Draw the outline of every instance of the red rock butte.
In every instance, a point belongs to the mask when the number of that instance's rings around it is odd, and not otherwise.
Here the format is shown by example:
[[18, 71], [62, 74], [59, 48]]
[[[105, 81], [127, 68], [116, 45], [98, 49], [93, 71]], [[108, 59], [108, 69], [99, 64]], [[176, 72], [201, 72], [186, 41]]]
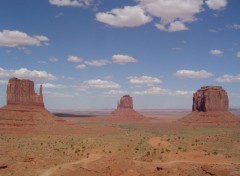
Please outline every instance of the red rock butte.
[[229, 112], [229, 102], [227, 92], [220, 86], [204, 86], [195, 93], [193, 95], [193, 99], [192, 112], [181, 119], [180, 118], [180, 122], [187, 123], [195, 124], [222, 125], [240, 125], [240, 118]]
[[34, 91], [34, 82], [30, 80], [24, 79], [11, 78], [8, 82], [7, 89], [7, 105], [3, 106], [0, 110], [0, 129], [7, 128], [17, 127], [30, 128], [38, 129], [47, 131], [53, 127], [59, 126], [60, 122], [64, 121], [51, 114], [44, 106], [42, 90], [42, 86], [40, 86], [39, 95]]
[[145, 118], [145, 117], [137, 112], [133, 109], [133, 98], [129, 95], [124, 95], [117, 104], [117, 109], [115, 110], [111, 113], [111, 117], [117, 118], [120, 119], [124, 119], [128, 120], [135, 119], [141, 119]]
[[34, 86], [34, 82], [30, 80], [24, 79], [21, 80], [16, 78], [12, 78], [8, 81], [7, 90], [7, 105], [28, 105], [39, 106], [44, 107], [42, 91], [42, 85], [40, 85], [39, 94], [35, 93]]
[[193, 94], [193, 102], [192, 111], [200, 111], [204, 112], [215, 111], [228, 111], [229, 102], [227, 93], [226, 92], [221, 86], [204, 86], [206, 87], [201, 87], [197, 92]]

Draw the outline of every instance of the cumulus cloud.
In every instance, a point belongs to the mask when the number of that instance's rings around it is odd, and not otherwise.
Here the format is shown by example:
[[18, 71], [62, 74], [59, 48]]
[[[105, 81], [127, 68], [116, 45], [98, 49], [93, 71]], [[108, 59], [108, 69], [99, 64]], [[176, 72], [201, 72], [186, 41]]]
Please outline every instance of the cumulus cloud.
[[26, 46], [41, 46], [43, 43], [48, 41], [49, 39], [45, 36], [30, 36], [27, 34], [23, 32], [15, 30], [16, 31], [4, 30], [1, 32], [0, 33], [0, 48], [1, 46], [5, 47], [9, 47]]
[[213, 74], [204, 70], [197, 71], [191, 70], [179, 70], [175, 73], [175, 77], [176, 76], [180, 78], [193, 78], [197, 79], [202, 78], [207, 78], [213, 76]]
[[118, 54], [119, 55], [113, 55], [112, 57], [112, 61], [113, 63], [122, 64], [130, 63], [134, 63], [138, 62], [138, 60], [130, 56], [126, 55], [122, 55]]
[[[52, 89], [63, 88], [67, 87], [61, 84], [55, 84], [49, 83], [45, 83], [41, 85], [44, 87], [42, 88]], [[38, 84], [39, 87], [41, 84]]]
[[110, 90], [104, 93], [104, 94], [108, 96], [122, 95], [129, 94], [129, 92], [121, 90]]
[[215, 10], [219, 10], [227, 6], [227, 0], [206, 0], [205, 2], [209, 8]]
[[92, 0], [49, 0], [49, 3], [53, 5], [60, 6], [69, 6], [76, 7], [89, 6], [91, 4]]
[[136, 76], [130, 76], [129, 78], [128, 76], [129, 83], [138, 85], [142, 84], [149, 85], [157, 84], [162, 82], [161, 80], [155, 77], [145, 76], [138, 77]]
[[162, 95], [160, 94], [165, 95], [170, 95], [171, 93], [171, 91], [167, 89], [163, 89], [159, 87], [150, 87], [149, 89], [142, 91], [133, 91], [132, 94], [141, 95]]
[[159, 19], [159, 22], [154, 25], [162, 31], [173, 32], [188, 30], [190, 29], [186, 25], [187, 23], [191, 23], [198, 20], [196, 16], [200, 13], [204, 11], [204, 5], [207, 5], [210, 9], [214, 10], [218, 10], [222, 9], [227, 6], [227, 0], [135, 0], [138, 4], [135, 6], [126, 6], [123, 8], [117, 8], [107, 12], [101, 12], [96, 14], [96, 20], [115, 27], [133, 27], [140, 26], [152, 21], [154, 17], [155, 18]]
[[82, 62], [83, 60], [83, 59], [76, 56], [69, 56], [67, 59], [67, 61], [72, 62], [79, 63], [77, 62]]
[[84, 64], [80, 64], [76, 66], [76, 68], [81, 69], [87, 68], [86, 67], [86, 65]]
[[226, 74], [224, 75], [223, 76], [216, 79], [218, 82], [234, 83], [239, 83], [240, 81], [240, 74], [236, 75], [230, 75]]
[[114, 27], [133, 27], [140, 26], [147, 23], [151, 21], [153, 19], [149, 16], [145, 14], [147, 13], [139, 6], [135, 6], [131, 7], [130, 6], [126, 6], [122, 9], [118, 8], [112, 10], [108, 12], [101, 12], [96, 14], [96, 20], [98, 21]]
[[95, 80], [89, 80], [84, 82], [83, 85], [91, 88], [102, 89], [119, 89], [120, 87], [120, 85], [112, 81], [106, 81], [99, 79]]
[[159, 29], [164, 31], [173, 32], [180, 31], [188, 29], [185, 24], [186, 23], [190, 23], [197, 20], [198, 19], [194, 16], [204, 10], [202, 9], [203, 4], [204, 4], [202, 0], [196, 0], [192, 1], [188, 0], [173, 0], [169, 1], [163, 0], [137, 0], [142, 8], [143, 8], [151, 15], [160, 19], [160, 22], [154, 25]]
[[180, 31], [187, 30], [190, 28], [187, 28], [183, 22], [179, 21], [175, 21], [175, 22], [170, 23], [168, 27], [165, 26], [167, 25], [163, 25], [159, 23], [160, 24], [155, 24], [155, 26], [159, 29], [163, 31], [171, 32], [175, 32]]
[[21, 68], [17, 70], [6, 70], [0, 67], [0, 78], [8, 78], [12, 77], [23, 78], [37, 80], [56, 80], [57, 78], [53, 75], [45, 71], [41, 71], [33, 70], [32, 71], [25, 68]]
[[168, 89], [164, 89], [160, 87], [150, 87], [149, 89], [142, 91], [136, 91], [132, 92], [133, 94], [138, 95], [163, 95], [174, 96], [181, 95], [179, 96], [188, 95], [192, 95], [193, 93], [193, 91], [182, 91], [178, 90], [176, 91], [172, 91]]
[[223, 51], [216, 49], [209, 51], [210, 54], [215, 56], [219, 56], [223, 54]]
[[107, 60], [103, 59], [98, 60], [86, 61], [84, 62], [86, 65], [98, 67], [105, 66], [111, 64], [111, 62]]

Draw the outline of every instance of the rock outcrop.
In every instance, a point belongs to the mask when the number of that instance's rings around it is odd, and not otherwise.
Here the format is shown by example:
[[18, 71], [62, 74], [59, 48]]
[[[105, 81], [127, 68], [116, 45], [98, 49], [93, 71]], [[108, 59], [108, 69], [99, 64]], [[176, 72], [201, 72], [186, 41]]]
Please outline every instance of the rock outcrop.
[[16, 78], [12, 78], [8, 81], [7, 90], [7, 105], [28, 105], [39, 106], [44, 107], [42, 91], [42, 84], [40, 87], [39, 92], [39, 96], [36, 92], [35, 94], [34, 86], [34, 82], [30, 80], [24, 79], [21, 80]]
[[204, 86], [206, 87], [201, 87], [193, 96], [193, 102], [192, 111], [206, 112], [213, 111], [228, 111], [229, 102], [227, 93], [226, 92], [222, 87], [218, 86]]
[[118, 103], [117, 108], [126, 108], [133, 109], [133, 101], [132, 97], [129, 96], [131, 95], [124, 95], [120, 100]]
[[15, 127], [28, 128], [42, 130], [50, 130], [57, 126], [62, 126], [60, 122], [65, 121], [58, 118], [49, 112], [44, 106], [42, 90], [42, 86], [40, 86], [39, 95], [34, 91], [34, 82], [30, 80], [22, 79], [22, 80], [15, 78], [11, 78], [8, 83], [7, 88], [7, 103], [4, 107], [0, 108], [0, 129], [7, 129]]
[[120, 100], [117, 105], [117, 109], [115, 110], [111, 113], [111, 117], [114, 117], [116, 119], [123, 119], [127, 120], [140, 119], [144, 119], [145, 117], [140, 114], [133, 109], [133, 98], [129, 95], [124, 95]]
[[204, 86], [195, 93], [193, 94], [193, 98], [192, 113], [191, 113], [180, 119], [180, 122], [187, 124], [206, 125], [240, 125], [240, 118], [239, 118], [230, 112], [229, 111], [229, 102], [227, 93], [222, 87], [218, 86]]

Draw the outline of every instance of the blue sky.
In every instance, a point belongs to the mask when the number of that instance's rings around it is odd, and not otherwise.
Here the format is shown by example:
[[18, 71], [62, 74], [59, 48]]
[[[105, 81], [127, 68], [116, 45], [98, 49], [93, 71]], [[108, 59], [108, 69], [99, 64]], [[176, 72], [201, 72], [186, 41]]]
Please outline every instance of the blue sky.
[[231, 107], [240, 107], [240, 12], [240, 0], [144, 0], [113, 0], [109, 1], [103, 0], [30, 0], [19, 1], [15, 0], [2, 0], [0, 6], [0, 105], [5, 105], [7, 80], [11, 77], [27, 78], [35, 82], [37, 92], [39, 84], [43, 84], [45, 105], [49, 109], [97, 109], [114, 108], [118, 99], [125, 94], [130, 94], [134, 99], [134, 105], [135, 109], [146, 108], [191, 108], [192, 102], [192, 94], [202, 86], [209, 85], [218, 85], [223, 87], [228, 93]]

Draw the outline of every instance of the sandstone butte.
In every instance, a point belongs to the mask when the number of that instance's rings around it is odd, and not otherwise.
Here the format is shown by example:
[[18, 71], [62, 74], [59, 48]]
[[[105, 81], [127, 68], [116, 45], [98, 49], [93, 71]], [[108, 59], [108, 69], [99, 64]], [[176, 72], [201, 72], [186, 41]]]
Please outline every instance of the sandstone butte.
[[144, 119], [145, 117], [137, 112], [133, 109], [133, 98], [129, 95], [124, 95], [117, 104], [117, 109], [116, 109], [111, 113], [111, 117], [112, 117], [119, 119], [124, 119], [128, 120], [135, 119]]
[[240, 119], [233, 114], [229, 112], [229, 102], [227, 92], [220, 86], [205, 86], [195, 92], [193, 95], [193, 99], [192, 112], [181, 119], [180, 118], [180, 122], [187, 123], [197, 124], [216, 125], [240, 125]]
[[7, 87], [7, 104], [0, 109], [0, 127], [3, 128], [15, 127], [32, 128], [38, 128], [43, 130], [47, 130], [52, 127], [63, 123], [59, 123], [64, 122], [49, 112], [44, 106], [42, 90], [42, 86], [40, 86], [39, 93], [38, 95], [34, 89], [34, 82], [30, 80], [24, 79], [11, 78], [8, 82]]

